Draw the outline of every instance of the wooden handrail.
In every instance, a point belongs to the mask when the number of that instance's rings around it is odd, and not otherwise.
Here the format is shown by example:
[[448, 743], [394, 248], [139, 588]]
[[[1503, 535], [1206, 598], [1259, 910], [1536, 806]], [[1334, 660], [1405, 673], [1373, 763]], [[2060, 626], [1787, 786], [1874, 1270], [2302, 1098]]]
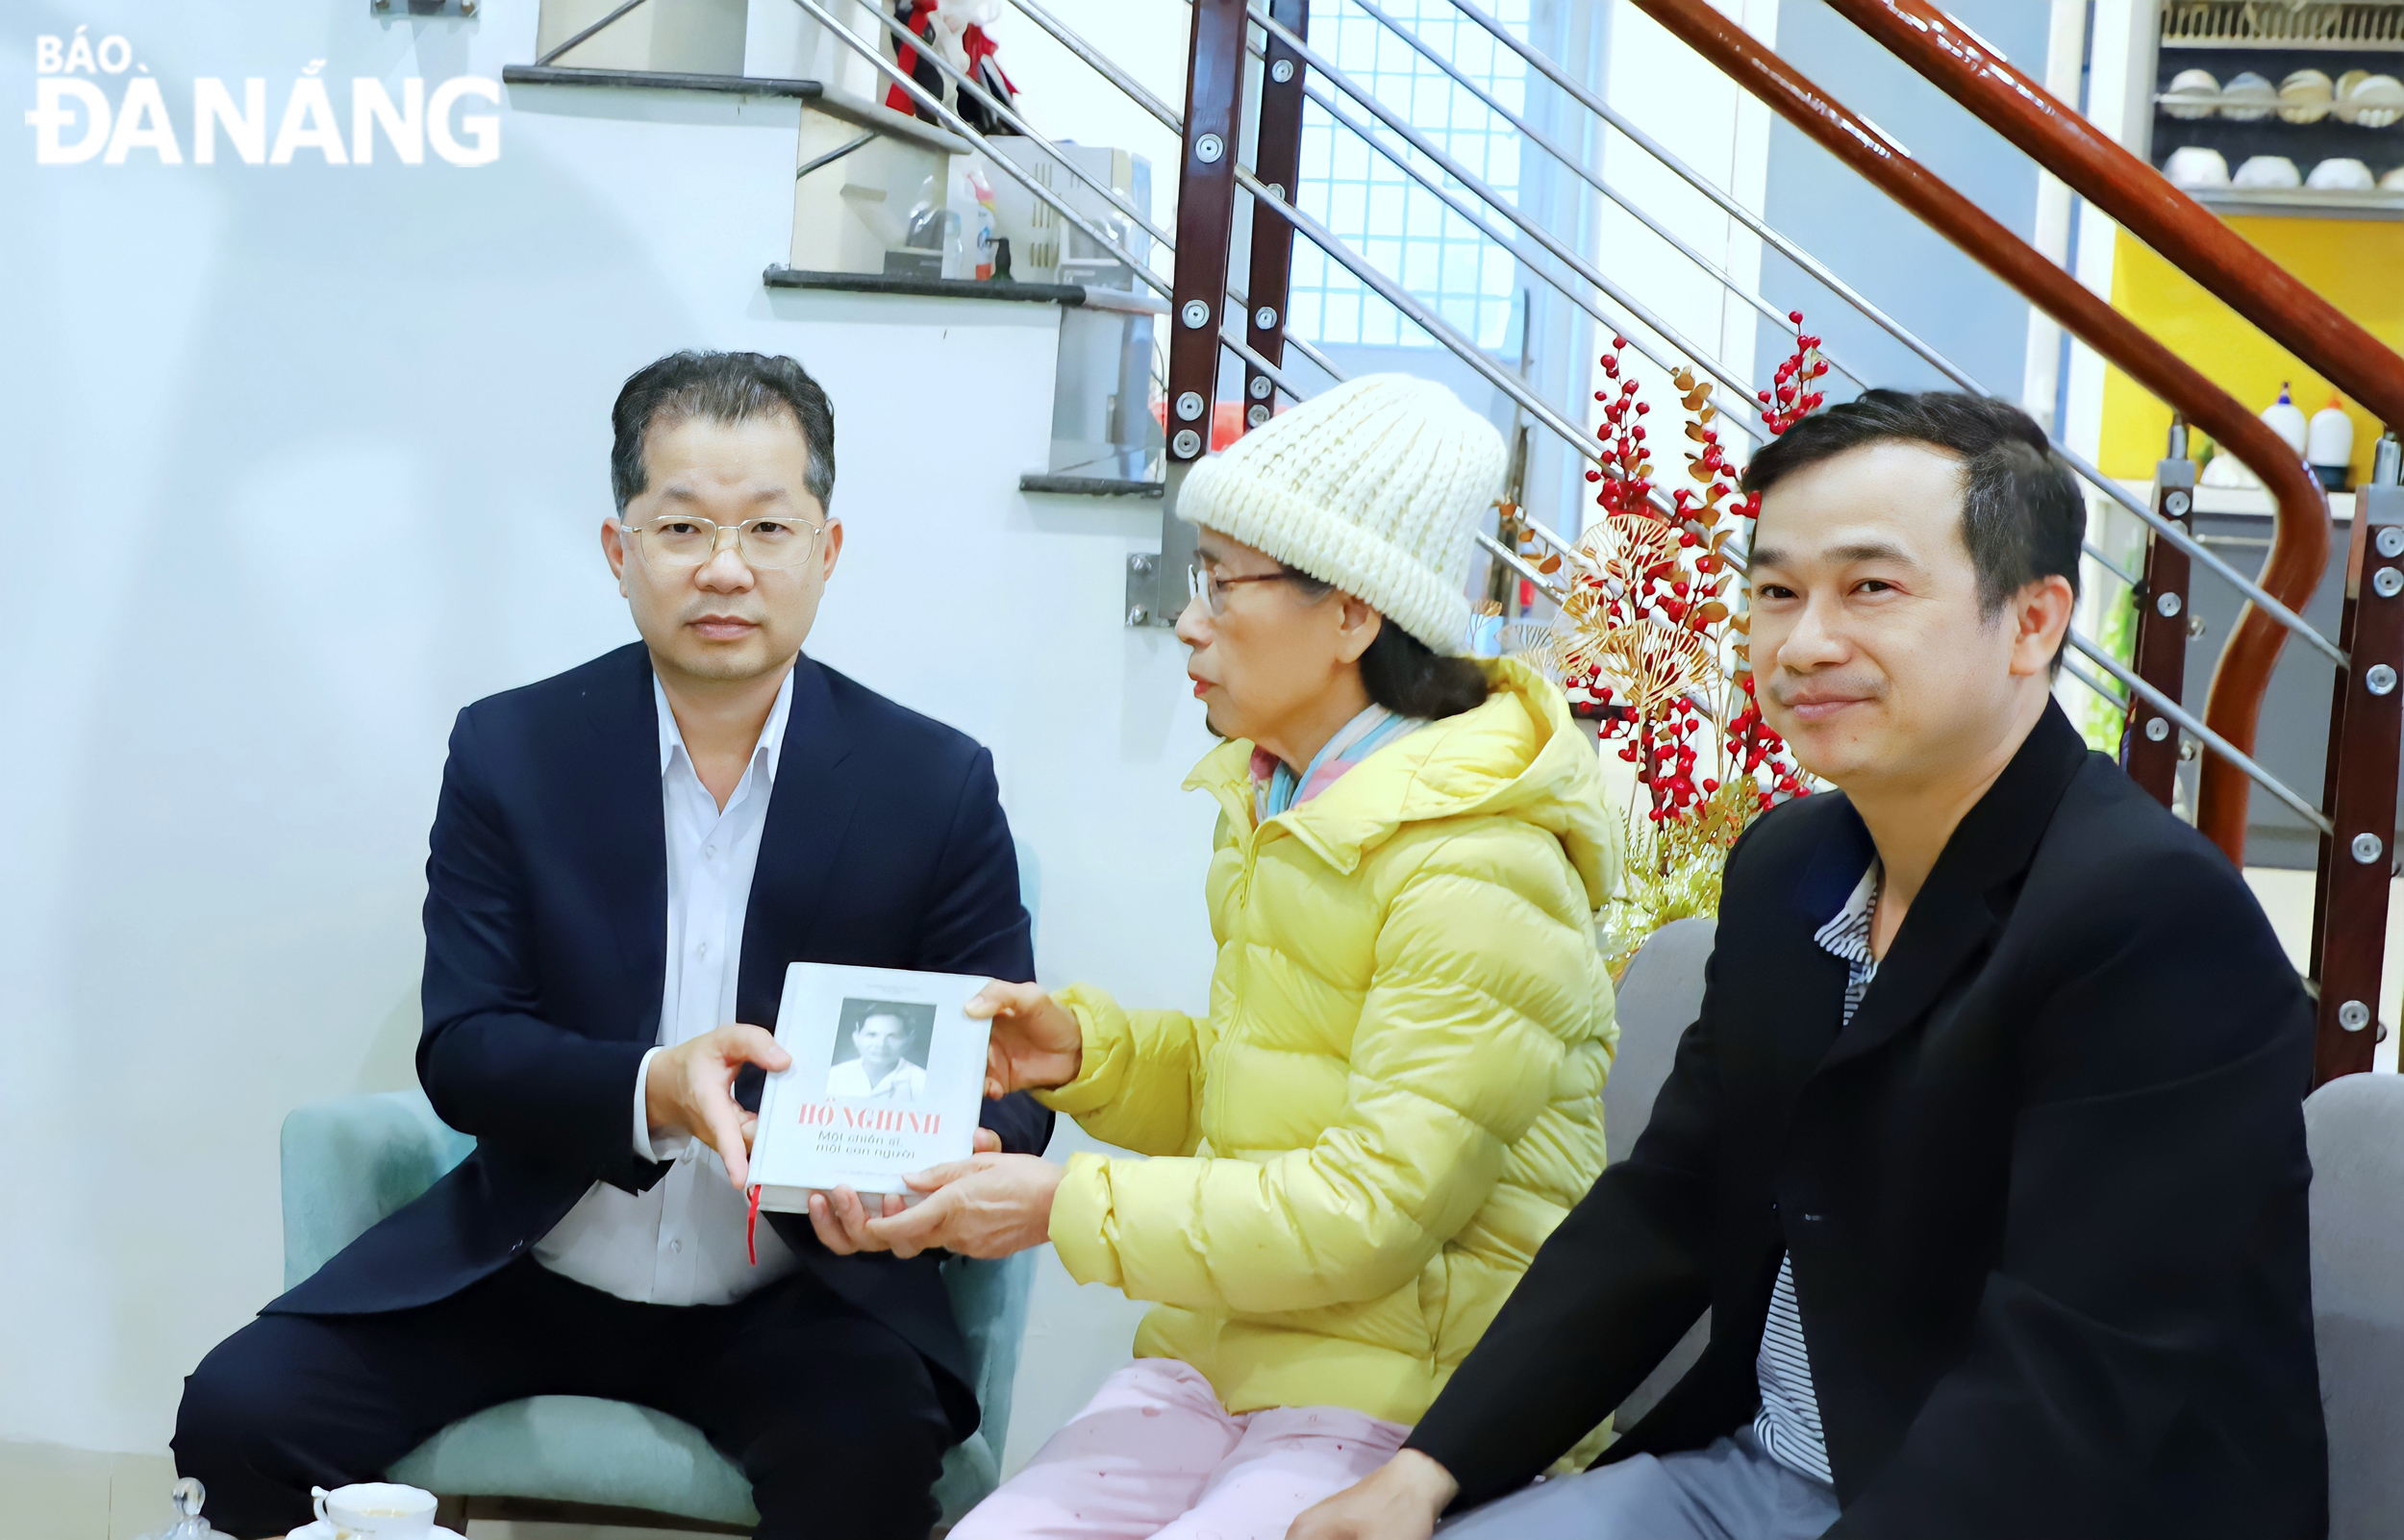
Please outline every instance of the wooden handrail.
[[2171, 184], [2144, 161], [2115, 141], [1945, 13], [1920, 0], [1825, 0], [1829, 5], [2172, 263], [2391, 427], [2404, 427], [2404, 359]]
[[[2174, 408], [2257, 473], [2278, 500], [2279, 513], [2261, 585], [2299, 612], [2315, 589], [2328, 559], [2329, 524], [2325, 494], [2295, 455], [2259, 417], [2056, 265], [1704, 0], [1634, 0], [1637, 5], [1730, 77]], [[2203, 718], [2208, 725], [2241, 752], [2252, 754], [2263, 696], [2287, 631], [2247, 604], [2216, 669]], [[2249, 781], [2217, 754], [2207, 756], [2200, 781], [2197, 825], [2238, 865], [2243, 862]]]

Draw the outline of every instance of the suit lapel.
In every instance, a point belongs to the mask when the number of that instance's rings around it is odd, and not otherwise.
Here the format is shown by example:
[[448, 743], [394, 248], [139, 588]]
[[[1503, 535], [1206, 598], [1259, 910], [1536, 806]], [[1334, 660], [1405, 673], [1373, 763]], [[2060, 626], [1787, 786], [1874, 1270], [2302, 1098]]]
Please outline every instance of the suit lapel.
[[656, 1034], [664, 970], [666, 890], [664, 805], [657, 749], [659, 729], [648, 652], [639, 642], [621, 651], [625, 668], [612, 671], [587, 700], [586, 723], [595, 741], [589, 756], [581, 753], [561, 784], [574, 787], [587, 800], [585, 859], [589, 862], [595, 892], [614, 896], [610, 916], [630, 984], [648, 1005], [625, 1017], [633, 1038]]
[[1819, 1066], [1824, 1070], [1864, 1055], [1922, 1020], [1943, 988], [2001, 924], [1991, 895], [2025, 871], [2065, 790], [2089, 752], [2057, 705], [2049, 702], [2043, 715], [1992, 786], [1957, 827], [1911, 908], [1849, 1026], [1839, 1034]]
[[1825, 1056], [1837, 1034], [1847, 974], [1845, 964], [1817, 944], [1816, 932], [1841, 907], [1877, 854], [1869, 832], [1840, 792], [1825, 794], [1843, 807], [1828, 835], [1817, 843], [1790, 888], [1791, 917], [1776, 931], [1790, 950], [1767, 974], [1778, 981], [1781, 1006], [1772, 1019], [1779, 1020], [1777, 1083], [1790, 1088], [1800, 1085]]
[[856, 780], [839, 773], [852, 746], [824, 670], [805, 655], [795, 662], [791, 705], [746, 912], [738, 992], [744, 1020], [771, 1026], [786, 966], [815, 929], [814, 921], [860, 791]]

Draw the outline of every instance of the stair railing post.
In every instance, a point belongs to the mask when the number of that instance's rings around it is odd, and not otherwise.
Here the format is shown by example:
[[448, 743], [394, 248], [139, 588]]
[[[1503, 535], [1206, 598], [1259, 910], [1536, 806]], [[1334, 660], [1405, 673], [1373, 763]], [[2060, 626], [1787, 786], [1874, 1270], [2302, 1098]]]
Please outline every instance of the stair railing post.
[[2378, 443], [2370, 483], [2357, 489], [2341, 641], [2351, 663], [2338, 678], [2333, 705], [2327, 804], [2335, 832], [2321, 842], [2313, 950], [2319, 988], [2316, 1082], [2372, 1068], [2395, 832], [2399, 746], [2404, 743], [2404, 692], [2397, 687], [2404, 665], [2404, 450], [2391, 431]]
[[[1254, 158], [1255, 173], [1282, 196], [1291, 198], [1298, 182], [1304, 94], [1304, 60], [1273, 33], [1266, 41]], [[1263, 206], [1252, 211], [1246, 341], [1271, 363], [1283, 364], [1294, 234], [1290, 224]], [[1274, 381], [1247, 364], [1244, 391], [1244, 423], [1247, 429], [1265, 424], [1273, 412]], [[1309, 0], [1268, 0], [1271, 16], [1297, 36], [1308, 37]]]
[[1193, 546], [1193, 528], [1175, 516], [1185, 472], [1210, 451], [1216, 397], [1220, 325], [1227, 299], [1248, 28], [1245, 0], [1193, 0], [1178, 201], [1165, 410], [1166, 460], [1161, 558], [1157, 573], [1160, 616], [1165, 620], [1181, 612], [1187, 601], [1184, 570]]
[[[2149, 540], [2142, 584], [2130, 596], [2138, 610], [2132, 666], [2139, 675], [2171, 700], [2183, 702], [2186, 654], [2190, 636], [2189, 592], [2190, 558], [2179, 546], [2156, 532]], [[2121, 761], [2129, 776], [2166, 807], [2173, 804], [2182, 742], [2172, 721], [2139, 700], [2132, 700], [2122, 737]], [[2153, 493], [2155, 510], [2191, 534], [2196, 468], [2189, 454], [2187, 428], [2182, 418], [2171, 429], [2167, 455], [2158, 465]]]

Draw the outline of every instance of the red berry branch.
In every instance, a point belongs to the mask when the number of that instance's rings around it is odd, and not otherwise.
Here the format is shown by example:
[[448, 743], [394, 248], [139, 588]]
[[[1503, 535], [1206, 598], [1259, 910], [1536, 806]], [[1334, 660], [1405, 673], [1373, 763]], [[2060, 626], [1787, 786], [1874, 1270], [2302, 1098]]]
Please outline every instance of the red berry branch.
[[[1682, 427], [1688, 482], [1665, 492], [1657, 484], [1646, 419], [1652, 409], [1637, 380], [1622, 373], [1625, 337], [1616, 337], [1599, 362], [1608, 385], [1594, 394], [1601, 407], [1599, 464], [1586, 473], [1603, 513], [1584, 537], [1554, 634], [1553, 651], [1571, 700], [1610, 708], [1602, 731], [1648, 791], [1647, 818], [1658, 827], [1704, 814], [1730, 786], [1738, 824], [1778, 800], [1807, 793], [1802, 775], [1757, 704], [1744, 636], [1750, 622], [1723, 598], [1738, 578], [1724, 546], [1758, 510], [1758, 496], [1736, 491], [1741, 473], [1721, 443], [1710, 384], [1686, 367], [1672, 376], [1688, 419]], [[1771, 388], [1760, 392], [1763, 419], [1772, 435], [1781, 434], [1825, 400], [1815, 385], [1829, 369], [1795, 311], [1796, 348], [1777, 366]], [[1556, 575], [1565, 564], [1557, 553], [1539, 565]]]

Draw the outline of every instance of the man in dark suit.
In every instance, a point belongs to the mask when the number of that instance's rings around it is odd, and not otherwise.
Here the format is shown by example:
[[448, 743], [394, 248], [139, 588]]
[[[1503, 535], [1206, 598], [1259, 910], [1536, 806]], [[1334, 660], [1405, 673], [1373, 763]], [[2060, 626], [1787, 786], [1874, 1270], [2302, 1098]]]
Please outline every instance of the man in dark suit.
[[[1767, 812], [1731, 852], [1705, 997], [1642, 1135], [1545, 1243], [1518, 1289], [1392, 1462], [1296, 1522], [1292, 1540], [1416, 1540], [1451, 1506], [1454, 1540], [2306, 1540], [2325, 1533], [2325, 1455], [2309, 1296], [2303, 1098], [2312, 1066], [2312, 1016], [2299, 982], [2237, 870], [2082, 742], [2048, 690], [2075, 600], [2084, 509], [2075, 484], [2024, 414], [1991, 400], [1876, 391], [1797, 425], [1753, 460], [1746, 484], [1763, 495], [1750, 560], [1751, 655], [1762, 709], [1806, 767], [1840, 787]], [[1690, 1372], [1589, 1472], [1527, 1485], [1638, 1385], [1708, 1308], [1710, 1344]]]
[[[746, 1471], [766, 1535], [923, 1540], [939, 1514], [930, 1493], [944, 1451], [977, 1426], [967, 1356], [933, 1257], [893, 1257], [864, 1228], [874, 1215], [847, 1188], [812, 1198], [809, 1216], [770, 1214], [748, 1259], [743, 1185], [762, 1076], [789, 1062], [772, 1037], [787, 963], [808, 960], [1033, 979], [1030, 929], [989, 753], [958, 733], [894, 705], [800, 654], [843, 538], [828, 509], [835, 470], [832, 413], [821, 388], [791, 359], [689, 352], [631, 377], [615, 405], [612, 477], [617, 509], [601, 539], [642, 640], [545, 682], [475, 703], [458, 717], [430, 841], [420, 1079], [438, 1114], [480, 1141], [466, 1161], [213, 1351], [188, 1381], [174, 1443], [180, 1469], [207, 1483], [211, 1520], [238, 1535], [278, 1534], [310, 1519], [309, 1487], [369, 1479], [439, 1428], [481, 1407], [538, 1394], [633, 1400], [692, 1422]], [[1051, 1114], [1017, 1096], [987, 1105], [977, 1148], [1040, 1153]]]

